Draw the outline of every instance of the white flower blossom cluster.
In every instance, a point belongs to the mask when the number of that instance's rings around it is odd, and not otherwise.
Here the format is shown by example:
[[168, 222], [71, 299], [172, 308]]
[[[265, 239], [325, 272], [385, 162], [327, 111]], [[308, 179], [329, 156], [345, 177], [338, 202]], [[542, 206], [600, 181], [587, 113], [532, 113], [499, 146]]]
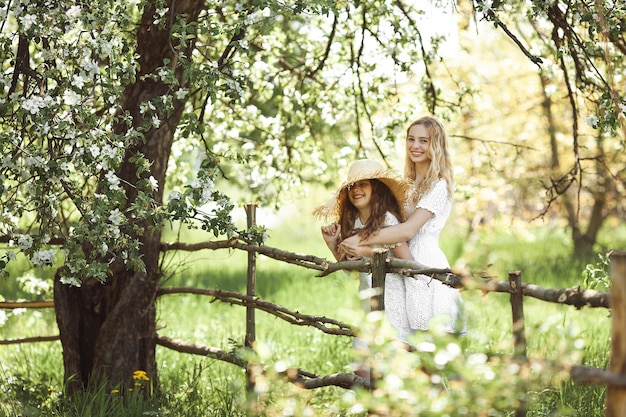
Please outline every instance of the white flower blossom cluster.
[[214, 183], [209, 177], [204, 177], [192, 183], [192, 188], [196, 189], [201, 190], [201, 198], [196, 202], [200, 205], [206, 204], [210, 200], [212, 192], [214, 188]]
[[148, 180], [150, 186], [153, 191], [158, 191], [158, 189], [159, 185], [157, 180], [152, 176], [150, 176]]
[[52, 248], [47, 250], [41, 250], [36, 252], [32, 255], [31, 260], [34, 266], [39, 267], [51, 266], [54, 262], [56, 258], [56, 252]]
[[108, 218], [108, 219], [112, 224], [117, 226], [121, 225], [124, 221], [125, 217], [117, 207], [116, 209], [112, 211]]
[[18, 217], [11, 213], [7, 211], [4, 211], [1, 217], [0, 230], [3, 230], [7, 234], [13, 230], [13, 228], [17, 227], [18, 221], [19, 221]]
[[63, 284], [72, 286], [77, 287], [81, 287], [81, 282], [74, 277], [73, 276], [67, 277], [68, 276], [63, 276], [60, 278], [60, 282]]
[[588, 115], [585, 120], [586, 120], [586, 122], [590, 127], [595, 128], [598, 126], [599, 119], [598, 118], [596, 115]]
[[24, 251], [29, 249], [31, 248], [33, 244], [33, 240], [31, 236], [29, 235], [22, 235], [18, 237], [17, 246], [20, 250]]
[[39, 278], [35, 276], [31, 273], [27, 273], [27, 274], [23, 276], [18, 278], [18, 281], [26, 292], [33, 294], [41, 295], [49, 293], [52, 290], [50, 282]]
[[120, 181], [119, 177], [117, 177], [113, 171], [108, 171], [106, 175], [105, 173], [105, 178], [106, 178], [109, 184], [109, 189], [112, 191], [119, 190], [120, 186], [119, 185]]
[[54, 101], [49, 95], [44, 98], [39, 96], [34, 96], [26, 99], [22, 102], [22, 107], [26, 110], [33, 114], [37, 114], [41, 109], [45, 108], [54, 103]]

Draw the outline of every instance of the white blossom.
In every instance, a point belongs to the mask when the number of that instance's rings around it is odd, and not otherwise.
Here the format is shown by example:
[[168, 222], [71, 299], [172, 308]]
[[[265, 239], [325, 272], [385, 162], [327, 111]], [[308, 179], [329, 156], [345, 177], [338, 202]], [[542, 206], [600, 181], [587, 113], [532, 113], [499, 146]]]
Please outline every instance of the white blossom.
[[117, 226], [123, 223], [125, 219], [124, 215], [123, 214], [120, 210], [116, 208], [116, 209], [112, 211], [108, 218], [108, 219], [112, 224]]
[[119, 238], [121, 235], [120, 228], [116, 225], [110, 225], [109, 227], [109, 231], [112, 237], [115, 239]]
[[81, 64], [81, 66], [85, 72], [91, 76], [97, 75], [101, 72], [100, 71], [98, 63], [92, 60], [88, 59], [88, 57], [84, 57], [81, 61], [80, 66]]
[[29, 235], [22, 235], [20, 236], [19, 236], [17, 245], [19, 249], [23, 251], [26, 250], [30, 249], [32, 247], [33, 241], [32, 237]]
[[181, 196], [180, 192], [172, 191], [174, 192], [170, 192], [168, 196], [168, 201], [176, 200], [180, 200]]
[[31, 14], [27, 14], [21, 18], [20, 19], [21, 22], [24, 27], [25, 30], [28, 30], [36, 21], [36, 16]]
[[33, 254], [31, 258], [31, 262], [37, 267], [51, 266], [54, 262], [56, 258], [56, 253], [53, 249], [44, 250], [38, 251]]
[[43, 98], [38, 96], [36, 96], [25, 100], [22, 104], [23, 108], [28, 111], [32, 114], [34, 114], [38, 113], [40, 109], [41, 109], [47, 106], [46, 105]]
[[176, 99], [181, 100], [182, 100], [187, 96], [188, 92], [186, 89], [180, 89], [176, 91], [175, 94]]
[[11, 155], [5, 155], [0, 161], [0, 166], [3, 168], [13, 168], [14, 164], [14, 163], [13, 159]]
[[120, 181], [118, 177], [112, 171], [108, 171], [105, 175], [105, 177], [109, 183], [109, 186], [110, 190], [118, 190], [120, 189], [119, 185]]
[[152, 176], [150, 176], [149, 181], [150, 185], [152, 189], [152, 190], [157, 191], [159, 185], [157, 180]]
[[81, 13], [81, 9], [80, 7], [75, 5], [69, 8], [66, 13], [69, 18], [76, 19]]
[[67, 277], [63, 276], [60, 278], [60, 282], [63, 284], [69, 285], [77, 287], [81, 287], [81, 283], [74, 277]]
[[100, 148], [96, 145], [91, 145], [89, 148], [89, 150], [93, 157], [96, 158], [100, 155]]
[[115, 159], [117, 155], [117, 153], [116, 149], [112, 146], [107, 144], [107, 145], [104, 146], [101, 151], [102, 155], [107, 157], [111, 159]]
[[40, 295], [44, 294], [50, 291], [51, 287], [50, 283], [31, 274], [27, 274], [23, 276], [18, 278], [18, 280], [22, 285], [25, 291], [31, 294], [35, 294]]
[[159, 78], [163, 81], [166, 79], [169, 74], [169, 72], [167, 68], [163, 68], [163, 67], [158, 70], [158, 74]]
[[69, 106], [73, 106], [77, 105], [80, 101], [81, 99], [81, 95], [71, 90], [65, 90], [63, 94], [63, 99], [65, 103]]
[[40, 158], [33, 156], [28, 156], [25, 160], [25, 165], [29, 167], [39, 167], [43, 166], [43, 160]]
[[212, 191], [214, 187], [214, 184], [212, 180], [206, 177], [203, 181], [194, 181], [192, 187], [197, 189], [201, 189], [201, 196], [198, 202], [201, 205], [206, 203], [210, 200]]
[[108, 196], [106, 194], [94, 193], [94, 198], [95, 198], [104, 202], [108, 202]]
[[72, 85], [80, 89], [83, 88], [83, 87], [85, 83], [84, 77], [81, 75], [75, 74], [72, 79], [71, 85]]
[[19, 218], [13, 214], [7, 211], [4, 211], [2, 215], [2, 219], [5, 225], [8, 225], [12, 227], [17, 226], [17, 224], [19, 220]]
[[590, 115], [586, 117], [586, 123], [591, 127], [596, 128], [598, 124], [599, 120], [597, 116], [593, 115]]

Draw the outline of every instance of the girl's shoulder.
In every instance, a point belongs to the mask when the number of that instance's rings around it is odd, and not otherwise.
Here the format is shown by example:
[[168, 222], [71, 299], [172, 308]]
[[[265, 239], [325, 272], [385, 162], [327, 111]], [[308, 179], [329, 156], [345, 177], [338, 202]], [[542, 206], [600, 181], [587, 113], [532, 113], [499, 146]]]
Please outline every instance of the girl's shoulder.
[[394, 214], [389, 211], [388, 210], [385, 214], [385, 222], [384, 220], [385, 226], [394, 225], [400, 223], [400, 220]]
[[427, 195], [440, 195], [445, 193], [447, 196], [448, 192], [448, 183], [445, 178], [440, 178], [436, 180], [435, 180], [428, 191], [424, 193], [424, 197]]

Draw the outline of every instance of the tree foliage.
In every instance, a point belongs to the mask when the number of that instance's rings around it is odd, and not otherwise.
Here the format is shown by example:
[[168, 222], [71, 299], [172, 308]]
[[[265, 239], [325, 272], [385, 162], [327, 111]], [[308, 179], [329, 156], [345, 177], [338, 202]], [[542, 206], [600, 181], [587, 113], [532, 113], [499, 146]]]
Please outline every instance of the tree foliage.
[[[574, 251], [580, 253], [590, 252], [607, 218], [623, 218], [624, 210], [621, 197], [626, 186], [624, 149], [626, 134], [626, 103], [623, 79], [625, 71], [624, 58], [626, 39], [622, 32], [626, 21], [624, 5], [619, 2], [605, 1], [547, 1], [525, 2], [475, 1], [465, 13], [466, 19], [460, 28], [466, 33], [481, 32], [477, 49], [466, 41], [464, 50], [472, 54], [488, 51], [501, 61], [492, 64], [501, 70], [487, 70], [485, 61], [475, 69], [493, 76], [487, 83], [492, 89], [481, 89], [481, 102], [462, 110], [464, 115], [460, 123], [466, 137], [483, 144], [488, 153], [478, 161], [487, 164], [503, 177], [495, 188], [508, 191], [498, 195], [498, 209], [531, 219], [542, 217], [564, 220], [571, 232]], [[517, 49], [517, 56], [524, 59], [517, 64], [514, 54], [503, 52], [508, 46]], [[480, 152], [483, 147], [473, 145], [471, 149]], [[480, 22], [491, 23], [494, 27], [481, 26]]]
[[[112, 384], [132, 382], [129, 370], [145, 370], [153, 382], [157, 382], [154, 358], [155, 298], [159, 280], [160, 227], [169, 219], [198, 224], [210, 233], [260, 242], [264, 231], [238, 231], [229, 219], [233, 203], [215, 183], [225, 178], [232, 184], [249, 190], [263, 202], [277, 201], [282, 191], [303, 181], [326, 182], [346, 156], [364, 155], [374, 149], [384, 156], [402, 119], [391, 114], [388, 122], [380, 124], [376, 118], [395, 102], [398, 79], [406, 79], [416, 56], [425, 56], [427, 48], [413, 37], [421, 13], [400, 3], [298, 2], [291, 4], [267, 1], [235, 2], [184, 1], [104, 2], [88, 5], [62, 1], [2, 2], [2, 84], [5, 94], [0, 123], [2, 210], [2, 236], [11, 248], [2, 255], [2, 268], [20, 252], [36, 266], [60, 265], [55, 280], [55, 304], [64, 352], [66, 376], [75, 390], [104, 368]], [[61, 254], [49, 245], [61, 245]]]
[[[442, 58], [445, 37], [436, 35], [420, 3], [399, 0], [343, 1], [298, 1], [101, 0], [90, 4], [56, 0], [0, 0], [0, 193], [0, 239], [10, 246], [0, 257], [0, 271], [20, 253], [36, 267], [59, 266], [55, 287], [56, 301], [68, 309], [57, 314], [65, 350], [84, 349], [81, 363], [69, 367], [70, 355], [66, 352], [66, 369], [84, 371], [87, 380], [91, 367], [109, 367], [113, 381], [133, 380], [128, 368], [143, 366], [154, 381], [154, 299], [159, 281], [160, 229], [166, 221], [181, 221], [212, 233], [260, 244], [264, 230], [238, 231], [229, 217], [234, 203], [228, 192], [241, 190], [263, 204], [279, 204], [286, 191], [313, 183], [329, 185], [347, 159], [375, 155], [388, 160], [409, 119], [428, 110], [447, 120], [471, 124], [476, 90], [448, 71]], [[477, 27], [486, 23], [501, 31], [537, 67], [542, 83], [543, 112], [534, 116], [545, 124], [541, 137], [553, 145], [550, 161], [540, 171], [530, 160], [517, 169], [534, 170], [545, 180], [548, 207], [561, 201], [574, 235], [592, 241], [607, 215], [624, 213], [618, 199], [607, 198], [624, 192], [624, 20], [624, 6], [617, 2], [526, 2], [475, 1], [458, 3]], [[94, 346], [81, 346], [77, 317], [89, 317]], [[587, 232], [579, 230], [580, 213], [592, 213]], [[110, 346], [127, 349], [129, 362], [123, 364]], [[468, 162], [466, 169], [484, 170], [478, 159]], [[582, 128], [585, 117], [594, 130], [592, 135]], [[91, 306], [85, 311], [72, 311], [78, 304]], [[127, 333], [117, 331], [118, 322], [125, 324]], [[130, 349], [123, 338], [136, 343]], [[418, 84], [417, 92], [405, 87]]]

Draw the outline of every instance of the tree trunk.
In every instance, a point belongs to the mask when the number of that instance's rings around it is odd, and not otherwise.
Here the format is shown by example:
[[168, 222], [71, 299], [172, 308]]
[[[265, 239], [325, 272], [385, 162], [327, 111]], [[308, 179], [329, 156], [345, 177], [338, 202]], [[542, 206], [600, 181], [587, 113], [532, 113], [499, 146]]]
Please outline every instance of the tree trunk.
[[587, 191], [591, 194], [593, 205], [590, 209], [585, 231], [585, 224], [581, 220], [580, 213], [583, 209], [578, 193], [584, 193], [583, 189], [572, 185], [576, 179], [572, 177], [573, 173], [562, 174], [559, 151], [557, 144], [557, 135], [558, 127], [553, 112], [552, 101], [547, 93], [550, 81], [546, 76], [539, 74], [544, 99], [542, 105], [543, 113], [547, 123], [547, 128], [550, 140], [551, 162], [550, 166], [552, 173], [557, 179], [551, 186], [554, 194], [560, 197], [571, 232], [573, 244], [573, 254], [583, 256], [591, 253], [596, 242], [600, 229], [607, 217], [606, 208], [606, 191], [611, 185], [610, 174], [604, 164], [604, 150], [601, 134], [596, 137], [596, 152], [600, 156], [596, 158], [596, 170], [598, 181]]
[[[159, 264], [160, 231], [150, 227], [150, 221], [145, 221], [140, 239], [142, 260], [145, 264], [145, 272], [128, 271], [124, 268], [111, 268], [111, 275], [104, 284], [87, 277], [80, 288], [71, 287], [60, 283], [58, 275], [55, 280], [54, 291], [55, 308], [63, 350], [64, 367], [68, 394], [84, 388], [91, 382], [105, 383], [112, 388], [118, 386], [122, 389], [133, 386], [133, 371], [144, 370], [151, 381], [145, 387], [159, 385], [155, 357], [156, 318], [155, 301], [160, 277]], [[138, 27], [136, 52], [139, 57], [140, 69], [135, 83], [126, 86], [123, 101], [123, 109], [133, 116], [134, 128], [139, 128], [144, 121], [139, 109], [141, 103], [164, 95], [173, 94], [169, 86], [159, 81], [143, 79], [143, 75], [153, 73], [167, 61], [174, 70], [182, 87], [187, 86], [182, 76], [184, 67], [173, 50], [178, 47], [183, 47], [178, 53], [189, 58], [195, 45], [195, 39], [187, 39], [184, 46], [170, 36], [170, 24], [161, 27], [154, 23], [155, 5], [147, 5]], [[127, 204], [132, 204], [136, 197], [135, 185], [141, 179], [136, 176], [137, 168], [129, 159], [140, 152], [151, 162], [150, 172], [141, 178], [152, 176], [158, 181], [159, 188], [155, 195], [156, 202], [161, 202], [167, 165], [175, 131], [181, 117], [184, 103], [174, 99], [174, 110], [160, 116], [161, 125], [144, 133], [145, 141], [127, 150], [124, 160], [116, 173], [126, 184]], [[175, 14], [184, 16], [188, 23], [196, 20], [203, 4], [201, 0], [168, 0], [169, 11], [175, 6]], [[120, 125], [114, 128], [115, 134], [123, 134], [128, 127]], [[168, 18], [168, 22], [176, 22]]]

